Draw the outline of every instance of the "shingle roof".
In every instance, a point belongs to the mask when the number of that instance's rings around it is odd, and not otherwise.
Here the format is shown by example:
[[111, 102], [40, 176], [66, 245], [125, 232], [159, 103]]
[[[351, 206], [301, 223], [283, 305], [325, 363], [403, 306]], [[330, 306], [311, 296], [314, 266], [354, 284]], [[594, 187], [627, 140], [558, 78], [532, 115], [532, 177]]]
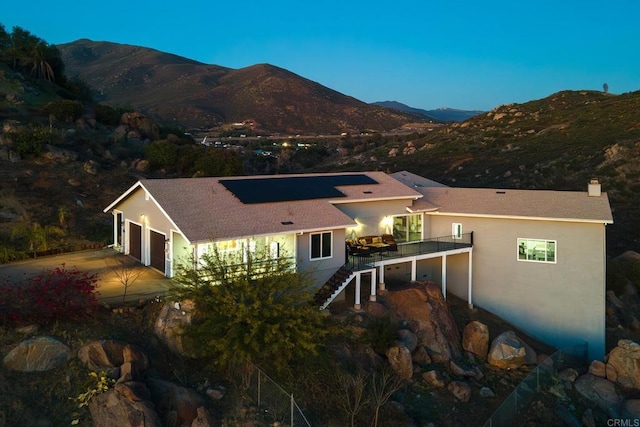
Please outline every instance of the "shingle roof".
[[[334, 199], [320, 199], [244, 204], [219, 181], [224, 180], [256, 179], [258, 176], [246, 177], [163, 179], [140, 180], [139, 185], [145, 189], [169, 217], [190, 242], [206, 241], [262, 235], [349, 227], [356, 224], [354, 220], [335, 207], [332, 203], [345, 203], [357, 201], [406, 198], [408, 201], [422, 196], [418, 193], [382, 172], [359, 172], [375, 180], [376, 184], [350, 185], [337, 187], [345, 196]], [[351, 173], [331, 174], [278, 175], [280, 177], [346, 175]], [[106, 209], [111, 209], [119, 203], [116, 201]]]
[[408, 186], [412, 188], [425, 187], [447, 187], [446, 185], [412, 173], [407, 171], [401, 171], [390, 174], [390, 176], [398, 180]]
[[607, 194], [603, 193], [599, 196], [589, 196], [585, 188], [585, 192], [539, 190], [489, 189], [482, 188], [422, 187], [417, 189], [424, 197], [415, 202], [412, 211], [436, 211], [443, 214], [454, 215], [546, 219], [567, 221], [612, 223], [613, 219]]

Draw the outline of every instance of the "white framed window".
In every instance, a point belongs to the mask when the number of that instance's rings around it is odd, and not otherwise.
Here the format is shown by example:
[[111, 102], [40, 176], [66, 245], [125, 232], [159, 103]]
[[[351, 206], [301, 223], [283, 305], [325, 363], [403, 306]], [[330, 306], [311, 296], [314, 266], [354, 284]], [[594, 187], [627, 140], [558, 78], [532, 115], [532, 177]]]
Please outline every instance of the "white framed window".
[[314, 260], [330, 258], [332, 257], [332, 231], [327, 231], [329, 232], [315, 233], [310, 234], [310, 259]]
[[220, 252], [229, 252], [240, 251], [243, 247], [243, 240], [228, 240], [226, 241], [218, 241], [216, 242], [217, 250]]
[[462, 239], [462, 224], [460, 223], [452, 223], [452, 238], [455, 239]]
[[553, 240], [518, 238], [517, 241], [517, 257], [518, 261], [538, 262], [549, 263], [557, 263], [557, 241]]
[[393, 217], [393, 225], [392, 234], [395, 240], [400, 243], [418, 241], [422, 240], [422, 214], [413, 214], [409, 215], [399, 215]]

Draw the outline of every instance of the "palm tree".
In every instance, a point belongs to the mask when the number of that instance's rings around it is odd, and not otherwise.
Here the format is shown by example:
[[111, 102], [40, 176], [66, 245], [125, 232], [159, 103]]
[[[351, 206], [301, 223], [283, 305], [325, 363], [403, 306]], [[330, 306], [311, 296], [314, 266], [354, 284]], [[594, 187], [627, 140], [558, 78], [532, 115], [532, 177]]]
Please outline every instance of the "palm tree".
[[49, 81], [53, 81], [55, 77], [55, 74], [52, 67], [49, 62], [49, 56], [50, 52], [49, 45], [44, 41], [40, 39], [37, 39], [32, 41], [24, 61], [32, 65], [30, 73], [32, 77]]
[[21, 238], [27, 241], [28, 246], [28, 250], [35, 257], [38, 250], [48, 251], [48, 241], [50, 236], [63, 236], [65, 233], [60, 227], [48, 225], [43, 227], [37, 222], [32, 222], [25, 218], [16, 226], [12, 230], [11, 235], [11, 239]]

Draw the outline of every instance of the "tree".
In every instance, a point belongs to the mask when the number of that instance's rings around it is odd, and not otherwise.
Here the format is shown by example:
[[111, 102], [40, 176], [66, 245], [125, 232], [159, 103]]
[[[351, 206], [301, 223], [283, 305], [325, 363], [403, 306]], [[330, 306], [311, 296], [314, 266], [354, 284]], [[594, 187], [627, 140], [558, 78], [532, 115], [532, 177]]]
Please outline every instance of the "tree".
[[122, 304], [125, 305], [127, 293], [130, 287], [135, 283], [142, 273], [142, 269], [136, 268], [136, 261], [125, 255], [116, 253], [112, 256], [105, 258], [105, 262], [115, 276], [118, 281], [124, 288], [122, 300]]
[[180, 266], [174, 280], [177, 284], [170, 295], [178, 300], [190, 300], [194, 302], [194, 321], [185, 329], [185, 340], [192, 353], [200, 357], [211, 357], [219, 367], [230, 369], [251, 362], [276, 372], [286, 373], [290, 361], [317, 353], [319, 343], [326, 334], [323, 317], [317, 307], [312, 305], [309, 291], [310, 279], [305, 275], [294, 271], [293, 261], [288, 258], [271, 258], [267, 251], [253, 253], [247, 250], [238, 258], [231, 257], [214, 249], [196, 262], [192, 259], [188, 267]]
[[9, 33], [6, 30], [3, 24], [0, 23], [0, 56], [4, 54], [5, 50], [10, 46], [10, 41], [11, 41]]
[[11, 234], [11, 239], [14, 240], [18, 238], [26, 240], [29, 252], [35, 257], [38, 250], [47, 251], [49, 247], [48, 243], [51, 236], [59, 237], [65, 234], [63, 230], [59, 227], [50, 225], [42, 226], [37, 222], [31, 222], [29, 219], [23, 218], [21, 222], [12, 229]]
[[373, 372], [370, 382], [370, 388], [371, 398], [374, 408], [374, 417], [372, 421], [372, 427], [378, 427], [379, 415], [380, 408], [386, 404], [394, 393], [400, 389], [404, 384], [403, 380], [395, 375], [390, 368], [386, 367], [379, 372]]
[[341, 396], [338, 402], [339, 407], [348, 414], [350, 421], [350, 426], [355, 427], [355, 420], [356, 416], [369, 401], [365, 394], [366, 386], [366, 377], [363, 372], [359, 372], [354, 376], [344, 373], [338, 374], [338, 382]]
[[154, 169], [168, 167], [176, 164], [178, 157], [178, 148], [173, 144], [167, 140], [159, 140], [150, 144], [145, 147], [145, 156], [146, 158]]

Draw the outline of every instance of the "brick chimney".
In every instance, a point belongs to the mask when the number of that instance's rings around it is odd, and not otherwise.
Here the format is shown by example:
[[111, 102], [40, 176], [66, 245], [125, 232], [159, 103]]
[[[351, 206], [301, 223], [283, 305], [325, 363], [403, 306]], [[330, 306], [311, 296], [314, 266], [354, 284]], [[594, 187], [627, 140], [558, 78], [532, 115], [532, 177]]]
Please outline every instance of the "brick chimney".
[[601, 185], [598, 180], [597, 178], [592, 178], [589, 183], [588, 186], [588, 196], [593, 197], [599, 197], [601, 194]]

